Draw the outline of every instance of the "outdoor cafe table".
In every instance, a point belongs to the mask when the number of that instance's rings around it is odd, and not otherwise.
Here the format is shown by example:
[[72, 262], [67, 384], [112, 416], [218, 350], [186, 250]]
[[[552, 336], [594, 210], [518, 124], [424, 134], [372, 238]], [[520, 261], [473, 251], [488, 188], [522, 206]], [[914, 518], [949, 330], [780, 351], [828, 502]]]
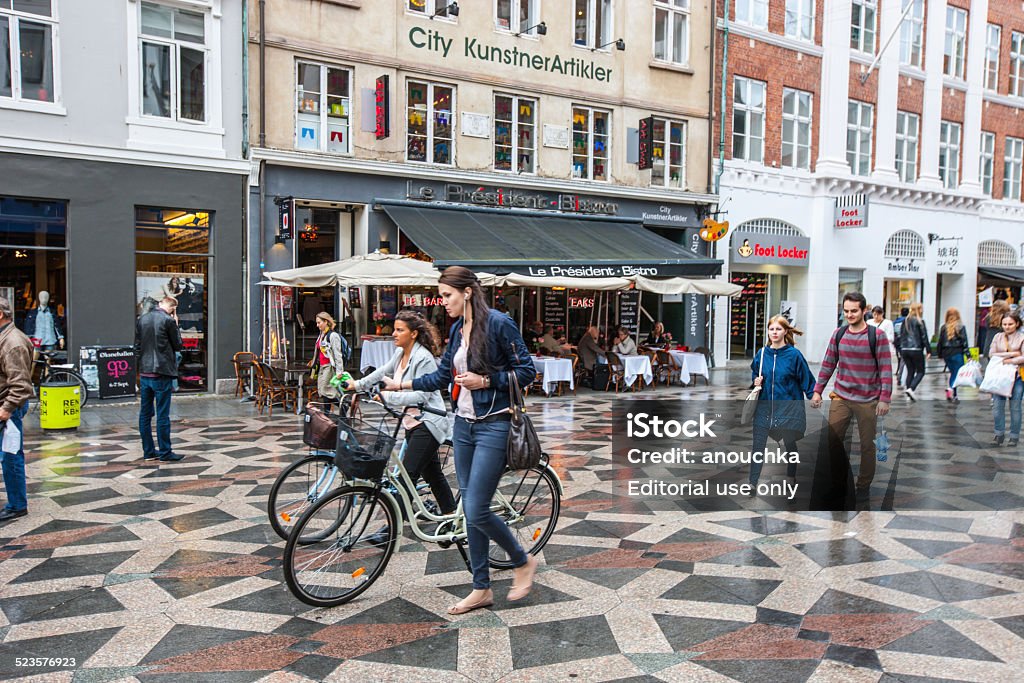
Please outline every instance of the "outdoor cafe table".
[[532, 358], [537, 372], [543, 375], [542, 387], [544, 392], [549, 395], [551, 394], [552, 386], [558, 382], [568, 382], [570, 389], [574, 389], [574, 381], [572, 367], [572, 361], [567, 358], [561, 358], [533, 356]]
[[674, 358], [681, 368], [680, 378], [680, 382], [684, 384], [689, 384], [692, 375], [703, 375], [709, 381], [709, 370], [706, 357], [700, 353], [669, 350], [668, 353]]
[[638, 376], [642, 376], [646, 384], [649, 385], [653, 382], [653, 374], [651, 362], [649, 357], [644, 355], [623, 355], [619, 356], [623, 363], [624, 367], [624, 384], [630, 387]]
[[368, 367], [380, 368], [388, 362], [394, 354], [396, 347], [394, 341], [390, 337], [381, 339], [366, 339], [362, 341], [360, 364], [360, 371], [365, 372]]

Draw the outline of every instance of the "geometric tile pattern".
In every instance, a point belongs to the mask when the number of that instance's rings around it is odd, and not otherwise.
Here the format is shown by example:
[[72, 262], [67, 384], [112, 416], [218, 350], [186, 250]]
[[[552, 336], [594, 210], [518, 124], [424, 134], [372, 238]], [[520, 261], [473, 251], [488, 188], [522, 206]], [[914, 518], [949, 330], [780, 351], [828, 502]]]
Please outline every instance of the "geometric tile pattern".
[[[805, 681], [900, 682], [945, 680], [1020, 681], [1024, 665], [1024, 512], [761, 512], [743, 509], [695, 514], [649, 508], [611, 495], [611, 395], [581, 390], [578, 397], [529, 399], [535, 423], [565, 487], [560, 524], [545, 550], [533, 594], [521, 603], [507, 603], [510, 572], [495, 573], [495, 608], [452, 618], [445, 608], [470, 589], [470, 578], [458, 553], [406, 539], [382, 578], [355, 602], [335, 609], [312, 609], [294, 599], [283, 584], [280, 561], [283, 544], [267, 525], [264, 507], [269, 486], [284, 464], [303, 452], [295, 416], [257, 417], [250, 405], [224, 399], [175, 399], [175, 450], [188, 455], [179, 463], [143, 463], [132, 423], [133, 408], [89, 407], [92, 423], [71, 434], [52, 435], [28, 429], [30, 515], [0, 527], [0, 678], [55, 681], [353, 681], [360, 680]], [[745, 392], [740, 374], [715, 371], [716, 386], [652, 391], [646, 397], [733, 398]], [[962, 424], [973, 410], [980, 430], [988, 425], [987, 401], [966, 399], [957, 407]], [[17, 666], [21, 657], [74, 658], [76, 666]], [[1005, 472], [1004, 489], [1024, 492], [1024, 475]], [[1002, 450], [990, 456], [1004, 464], [1021, 455]], [[921, 390], [936, 392], [939, 377], [929, 375]], [[896, 403], [890, 422], [897, 423], [909, 408]]]

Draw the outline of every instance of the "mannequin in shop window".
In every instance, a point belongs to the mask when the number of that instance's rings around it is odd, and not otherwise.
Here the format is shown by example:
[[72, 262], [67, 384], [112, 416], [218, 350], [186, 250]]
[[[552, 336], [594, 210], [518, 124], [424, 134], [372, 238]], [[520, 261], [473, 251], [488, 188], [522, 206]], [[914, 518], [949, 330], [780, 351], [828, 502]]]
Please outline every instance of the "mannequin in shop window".
[[46, 291], [41, 291], [38, 296], [38, 300], [35, 308], [29, 311], [25, 318], [24, 331], [27, 336], [38, 341], [39, 348], [44, 351], [50, 351], [58, 348], [63, 350], [65, 342], [62, 317], [58, 315], [57, 310], [50, 307], [50, 294]]

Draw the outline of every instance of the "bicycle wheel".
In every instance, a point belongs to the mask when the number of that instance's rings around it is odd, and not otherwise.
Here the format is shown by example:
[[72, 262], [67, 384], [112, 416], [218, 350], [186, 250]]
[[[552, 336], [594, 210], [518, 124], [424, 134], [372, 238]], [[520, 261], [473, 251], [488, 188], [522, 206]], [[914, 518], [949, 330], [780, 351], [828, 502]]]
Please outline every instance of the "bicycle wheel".
[[267, 511], [271, 526], [281, 539], [287, 540], [291, 529], [306, 510], [329, 491], [335, 483], [344, 483], [344, 475], [334, 467], [334, 456], [313, 454], [302, 458], [288, 465], [278, 476], [268, 493]]
[[50, 369], [48, 376], [45, 381], [50, 382], [57, 382], [74, 384], [77, 383], [80, 387], [80, 407], [84, 407], [88, 399], [88, 387], [83, 377], [73, 370], [62, 368]]
[[396, 548], [401, 521], [393, 504], [376, 487], [347, 485], [330, 493], [307, 510], [297, 523], [285, 547], [283, 569], [288, 588], [298, 599], [311, 606], [330, 607], [346, 603], [365, 591], [383, 572]]
[[[535, 467], [528, 470], [508, 470], [502, 475], [491, 506], [493, 511], [507, 523], [514, 536], [527, 553], [536, 555], [548, 541], [556, 526], [560, 510], [560, 496], [559, 487], [554, 474], [545, 468]], [[514, 566], [506, 552], [496, 544], [490, 544], [490, 567], [497, 569], [508, 569]]]

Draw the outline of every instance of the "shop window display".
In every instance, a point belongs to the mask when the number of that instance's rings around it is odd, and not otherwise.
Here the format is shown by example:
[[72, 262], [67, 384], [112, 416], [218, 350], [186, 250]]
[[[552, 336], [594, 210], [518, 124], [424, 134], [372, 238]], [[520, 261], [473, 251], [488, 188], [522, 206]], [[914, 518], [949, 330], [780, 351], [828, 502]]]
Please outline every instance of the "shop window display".
[[63, 341], [66, 345], [67, 325], [67, 306], [66, 203], [37, 200], [0, 197], [0, 294], [12, 302], [15, 324], [40, 346], [59, 348]]
[[213, 215], [197, 209], [136, 208], [136, 304], [136, 316], [149, 312], [166, 295], [178, 300], [177, 313], [184, 346], [179, 364], [179, 391], [207, 391], [208, 349], [208, 319], [209, 301], [207, 288], [209, 280], [210, 235]]

